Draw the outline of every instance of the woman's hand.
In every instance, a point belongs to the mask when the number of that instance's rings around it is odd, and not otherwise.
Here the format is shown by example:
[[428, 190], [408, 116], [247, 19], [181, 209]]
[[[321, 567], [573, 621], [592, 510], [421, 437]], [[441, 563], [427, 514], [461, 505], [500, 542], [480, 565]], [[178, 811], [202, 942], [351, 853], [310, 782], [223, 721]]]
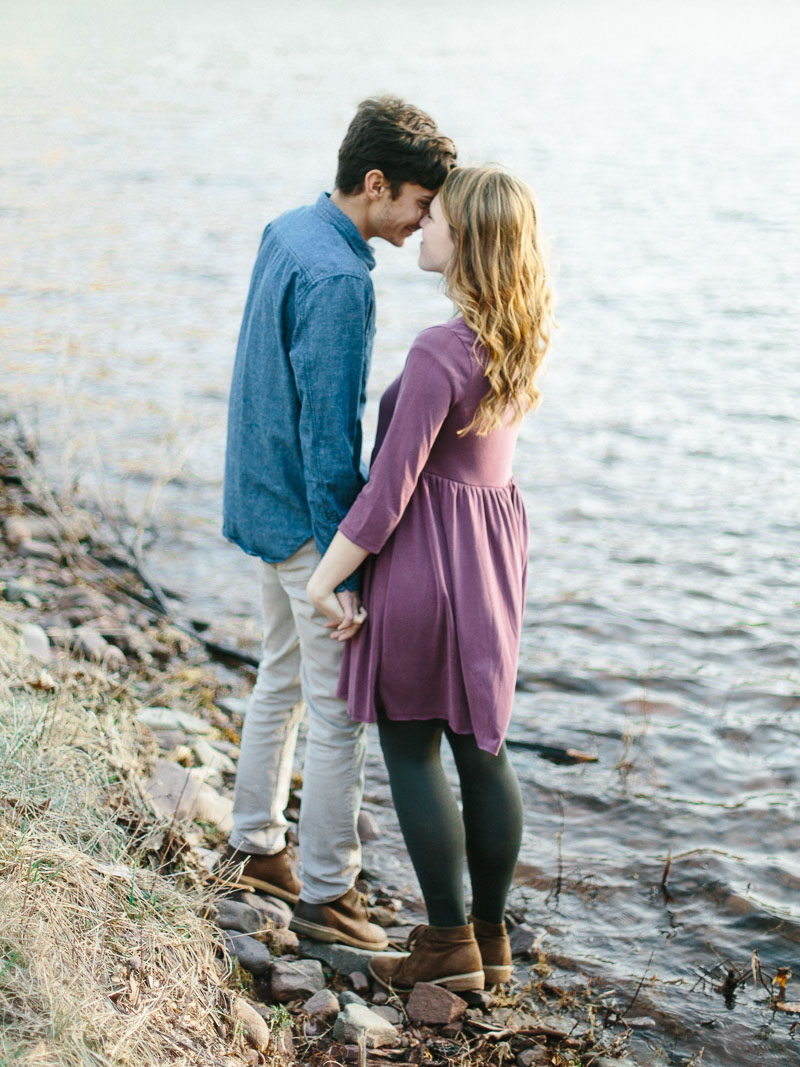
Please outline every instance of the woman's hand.
[[330, 620], [326, 625], [333, 630], [330, 638], [340, 641], [348, 640], [356, 634], [367, 616], [357, 593], [345, 590], [338, 594], [326, 588], [318, 581], [316, 571], [309, 581], [306, 588], [309, 598], [316, 608]]

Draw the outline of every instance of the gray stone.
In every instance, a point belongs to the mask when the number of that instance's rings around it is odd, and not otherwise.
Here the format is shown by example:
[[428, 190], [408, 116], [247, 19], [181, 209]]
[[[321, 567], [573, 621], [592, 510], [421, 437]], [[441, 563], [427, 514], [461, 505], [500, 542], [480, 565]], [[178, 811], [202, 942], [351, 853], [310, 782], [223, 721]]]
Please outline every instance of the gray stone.
[[218, 698], [215, 703], [218, 708], [229, 715], [238, 715], [244, 718], [247, 708], [247, 699], [230, 696]]
[[338, 1016], [334, 1025], [333, 1035], [335, 1040], [348, 1044], [358, 1044], [359, 1038], [363, 1033], [366, 1046], [370, 1048], [387, 1047], [396, 1047], [400, 1042], [400, 1035], [394, 1026], [371, 1009], [358, 1004], [348, 1004]]
[[[539, 1067], [551, 1062], [550, 1055], [546, 1049], [539, 1047], [531, 1047], [521, 1051], [516, 1058], [517, 1067]], [[593, 1061], [594, 1067], [597, 1067], [598, 1061]]]
[[216, 902], [216, 922], [221, 929], [234, 930], [244, 933], [251, 934], [263, 929], [264, 925], [261, 913], [248, 905], [231, 899], [221, 899]]
[[520, 924], [509, 931], [509, 939], [513, 956], [531, 957], [534, 952], [534, 948], [543, 931], [540, 929], [535, 929], [526, 924]]
[[397, 914], [388, 908], [379, 905], [370, 907], [369, 912], [371, 921], [384, 928], [393, 927], [397, 920]]
[[303, 1010], [311, 1016], [325, 1019], [332, 1018], [337, 1015], [340, 1009], [340, 1002], [334, 993], [330, 990], [326, 988], [320, 990], [311, 996], [303, 1005]]
[[241, 1025], [246, 1038], [253, 1047], [260, 1050], [266, 1050], [270, 1044], [270, 1028], [264, 1020], [254, 1008], [241, 998], [237, 997], [233, 1000], [232, 1011], [232, 1018]]
[[201, 738], [193, 744], [192, 749], [200, 764], [205, 767], [210, 767], [221, 774], [236, 774], [236, 765], [228, 756], [217, 750], [207, 741]]
[[367, 811], [361, 810], [358, 817], [357, 827], [359, 838], [362, 842], [367, 842], [379, 839], [382, 835], [380, 827], [373, 815]]
[[153, 802], [168, 818], [189, 819], [194, 818], [217, 827], [224, 833], [229, 833], [232, 828], [232, 800], [219, 794], [208, 785], [197, 782], [191, 772], [173, 762], [161, 759], [157, 761], [154, 773], [144, 787]]
[[299, 940], [296, 933], [286, 927], [275, 927], [270, 930], [269, 937], [271, 945], [276, 953], [280, 955], [296, 955], [298, 950]]
[[348, 979], [354, 992], [364, 997], [369, 991], [370, 984], [366, 974], [359, 970], [348, 973]]
[[406, 1005], [408, 1014], [413, 1021], [423, 1024], [448, 1024], [463, 1016], [467, 1008], [467, 1004], [461, 997], [440, 985], [432, 983], [417, 982]]
[[349, 1004], [355, 1004], [367, 1007], [366, 1001], [356, 992], [352, 990], [343, 990], [339, 996], [341, 1006], [344, 1007]]
[[5, 522], [3, 526], [3, 531], [5, 539], [8, 545], [13, 548], [26, 541], [30, 540], [33, 536], [33, 531], [31, 523], [27, 517], [19, 515], [11, 515]]
[[265, 945], [248, 935], [223, 931], [223, 939], [227, 951], [236, 958], [243, 968], [252, 974], [260, 977], [269, 973], [272, 963], [269, 951]]
[[389, 999], [389, 993], [382, 989], [377, 989], [371, 998], [374, 1005], [386, 1005]]
[[604, 1056], [594, 1061], [593, 1067], [637, 1067], [637, 1062], [627, 1056], [621, 1059], [617, 1059]]
[[49, 663], [52, 657], [49, 638], [46, 633], [40, 626], [31, 623], [22, 626], [22, 639], [28, 653], [41, 663]]
[[277, 961], [272, 966], [270, 978], [270, 989], [273, 999], [279, 1002], [287, 1002], [302, 997], [306, 998], [325, 987], [325, 979], [321, 964], [316, 960], [302, 959], [295, 962]]
[[237, 898], [257, 910], [276, 927], [283, 928], [288, 927], [292, 917], [292, 911], [288, 904], [277, 898], [243, 890]]
[[30, 607], [39, 607], [41, 602], [43, 591], [23, 581], [19, 581], [15, 579], [8, 579], [5, 583], [3, 594], [4, 599], [10, 603], [23, 603]]
[[546, 1031], [548, 1035], [552, 1036], [563, 1037], [569, 1036], [578, 1026], [577, 1022], [574, 1018], [567, 1015], [539, 1015], [536, 1020], [537, 1027]]
[[299, 951], [305, 957], [323, 961], [331, 968], [345, 975], [356, 970], [367, 972], [369, 962], [376, 953], [371, 950], [364, 950], [339, 944], [322, 942], [306, 938], [301, 938], [299, 944]]
[[400, 1025], [402, 1021], [402, 1014], [396, 1009], [386, 1004], [381, 1005], [374, 1005], [372, 1010], [377, 1014], [384, 1018], [388, 1022], [396, 1026]]
[[36, 540], [26, 540], [16, 546], [16, 551], [18, 555], [26, 558], [45, 559], [57, 562], [61, 560], [62, 552], [52, 544], [48, 542]]
[[162, 707], [146, 707], [139, 710], [136, 716], [137, 720], [147, 725], [154, 730], [181, 730], [188, 734], [201, 735], [213, 732], [212, 725], [199, 717], [184, 711]]

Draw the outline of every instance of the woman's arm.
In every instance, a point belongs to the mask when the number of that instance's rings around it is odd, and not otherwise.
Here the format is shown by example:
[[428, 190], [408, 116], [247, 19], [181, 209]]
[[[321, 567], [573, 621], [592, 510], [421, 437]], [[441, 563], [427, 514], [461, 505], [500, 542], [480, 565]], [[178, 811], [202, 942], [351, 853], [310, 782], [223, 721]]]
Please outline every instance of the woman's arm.
[[323, 557], [308, 582], [306, 590], [314, 606], [331, 620], [331, 628], [336, 625], [332, 638], [341, 641], [347, 640], [356, 633], [366, 617], [366, 613], [362, 606], [351, 619], [345, 612], [334, 590], [351, 574], [359, 567], [369, 554], [367, 550], [361, 548], [337, 531]]

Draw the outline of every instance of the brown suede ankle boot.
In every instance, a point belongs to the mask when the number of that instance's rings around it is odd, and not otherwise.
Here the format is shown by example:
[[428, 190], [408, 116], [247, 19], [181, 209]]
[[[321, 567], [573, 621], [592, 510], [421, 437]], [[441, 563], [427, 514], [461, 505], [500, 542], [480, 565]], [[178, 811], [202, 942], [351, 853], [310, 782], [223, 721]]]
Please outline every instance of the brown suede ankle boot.
[[471, 923], [465, 926], [453, 927], [418, 926], [408, 938], [409, 953], [386, 953], [373, 957], [369, 964], [369, 970], [374, 979], [382, 985], [397, 991], [409, 991], [418, 981], [440, 984], [453, 991], [480, 990], [484, 988], [484, 977], [479, 950]]
[[486, 985], [488, 986], [509, 981], [512, 973], [511, 963], [512, 959], [510, 944], [505, 923], [494, 924], [470, 916], [481, 956]]

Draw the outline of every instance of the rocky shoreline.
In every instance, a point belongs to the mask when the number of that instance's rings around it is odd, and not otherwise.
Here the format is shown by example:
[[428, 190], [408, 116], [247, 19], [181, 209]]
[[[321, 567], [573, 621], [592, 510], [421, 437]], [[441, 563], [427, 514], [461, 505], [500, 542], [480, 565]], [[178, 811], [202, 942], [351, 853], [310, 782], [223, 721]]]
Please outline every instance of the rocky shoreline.
[[[527, 916], [512, 911], [508, 916], [514, 954], [514, 976], [509, 988], [459, 995], [421, 982], [406, 1000], [370, 984], [364, 951], [297, 938], [289, 929], [290, 907], [276, 898], [236, 889], [236, 870], [219, 870], [219, 854], [230, 830], [233, 785], [247, 678], [230, 671], [237, 651], [210, 646], [229, 661], [224, 671], [215, 664], [201, 630], [176, 619], [162, 590], [148, 578], [139, 555], [97, 510], [56, 494], [42, 479], [34, 447], [13, 419], [0, 426], [0, 620], [14, 630], [31, 665], [29, 685], [56, 692], [72, 664], [85, 664], [110, 694], [124, 690], [133, 700], [142, 753], [138, 787], [144, 802], [170, 829], [161, 836], [162, 861], [168, 850], [174, 869], [209, 888], [204, 916], [213, 927], [221, 978], [231, 992], [229, 1025], [249, 1043], [244, 1063], [336, 1065], [340, 1064], [501, 1064], [606, 1067], [634, 1064], [625, 1052], [629, 1033], [611, 995], [578, 978], [569, 988], [552, 983], [541, 931]], [[359, 882], [374, 914], [398, 948], [418, 920], [396, 886], [382, 884], [371, 874]], [[359, 828], [365, 841], [381, 835], [375, 819], [364, 810]], [[288, 815], [296, 821], [301, 783], [297, 778]]]

